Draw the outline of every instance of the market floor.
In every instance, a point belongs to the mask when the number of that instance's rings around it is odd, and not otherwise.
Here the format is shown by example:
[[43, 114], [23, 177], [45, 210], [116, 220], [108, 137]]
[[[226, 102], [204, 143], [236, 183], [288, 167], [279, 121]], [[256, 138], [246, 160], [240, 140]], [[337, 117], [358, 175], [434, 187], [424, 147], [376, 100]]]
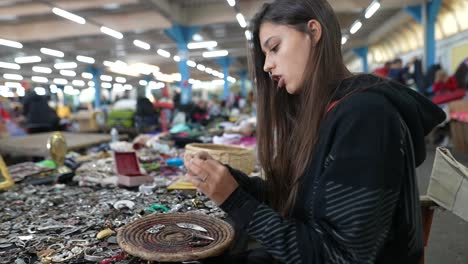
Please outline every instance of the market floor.
[[[453, 264], [464, 264], [468, 263], [468, 223], [464, 221], [460, 218], [447, 211], [436, 210], [434, 217], [428, 244], [425, 255], [426, 260], [425, 264], [438, 264], [442, 263]], [[435, 151], [434, 147], [428, 147], [427, 156], [426, 160], [417, 170], [420, 192], [421, 194], [425, 194], [428, 186], [431, 172], [435, 155]], [[461, 155], [452, 151], [455, 157], [466, 166], [468, 166], [468, 155]]]

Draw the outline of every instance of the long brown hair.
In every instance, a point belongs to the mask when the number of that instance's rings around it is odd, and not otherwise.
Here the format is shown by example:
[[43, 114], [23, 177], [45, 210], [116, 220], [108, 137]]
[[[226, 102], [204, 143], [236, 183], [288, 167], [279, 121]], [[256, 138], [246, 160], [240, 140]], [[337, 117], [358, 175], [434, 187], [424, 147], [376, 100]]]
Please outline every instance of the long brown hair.
[[[257, 90], [257, 123], [258, 157], [266, 175], [267, 183], [267, 196], [273, 208], [286, 217], [295, 205], [300, 180], [312, 158], [320, 124], [325, 113], [326, 107], [330, 101], [339, 83], [350, 74], [344, 65], [341, 52], [341, 33], [338, 21], [330, 5], [324, 0], [278, 0], [273, 3], [265, 4], [253, 19], [253, 45], [251, 67]], [[311, 19], [315, 19], [321, 24], [322, 34], [318, 43], [312, 44], [307, 66], [304, 72], [304, 82], [300, 95], [289, 95], [284, 88], [279, 90], [263, 69], [265, 57], [262, 51], [259, 36], [260, 26], [265, 22], [290, 26], [299, 31], [308, 34], [312, 34], [306, 25]]]

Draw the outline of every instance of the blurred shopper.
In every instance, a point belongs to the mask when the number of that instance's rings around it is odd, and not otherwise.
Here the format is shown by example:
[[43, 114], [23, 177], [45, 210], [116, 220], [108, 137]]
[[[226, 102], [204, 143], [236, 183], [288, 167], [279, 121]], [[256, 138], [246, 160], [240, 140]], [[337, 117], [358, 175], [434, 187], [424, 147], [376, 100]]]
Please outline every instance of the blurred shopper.
[[468, 58], [467, 58], [459, 65], [455, 72], [454, 76], [456, 80], [459, 87], [460, 88], [464, 89], [468, 89]]
[[35, 92], [31, 91], [26, 96], [23, 103], [23, 114], [26, 120], [26, 128], [29, 133], [34, 133], [47, 132], [61, 129], [60, 128], [59, 125], [60, 120], [56, 112], [48, 105], [47, 98], [44, 96], [37, 95]]
[[153, 131], [157, 129], [158, 123], [158, 117], [156, 111], [153, 106], [153, 105], [149, 99], [145, 97], [139, 97], [137, 100], [136, 110], [135, 117], [135, 126], [139, 133], [143, 133]]
[[374, 74], [380, 77], [384, 77], [383, 78], [387, 77], [390, 70], [391, 62], [387, 62], [382, 66], [384, 67], [379, 68], [374, 71]]
[[341, 51], [341, 32], [339, 22], [330, 5], [324, 0], [278, 0], [271, 3], [266, 3], [252, 20], [252, 63], [257, 95], [257, 131], [258, 157], [266, 179], [250, 177], [217, 161], [204, 152], [184, 157], [188, 180], [221, 207], [231, 218], [240, 232], [246, 232], [261, 244], [262, 248], [239, 255], [222, 257], [212, 263], [419, 263], [424, 248], [420, 204], [415, 169], [424, 161], [426, 154], [424, 136], [445, 119], [445, 113], [422, 95], [397, 83], [368, 74], [352, 76], [344, 64]]
[[451, 92], [455, 91], [458, 87], [457, 81], [456, 81], [455, 77], [450, 77], [445, 70], [442, 69], [436, 72], [436, 74], [435, 81], [433, 87], [433, 92], [436, 94], [442, 93]]

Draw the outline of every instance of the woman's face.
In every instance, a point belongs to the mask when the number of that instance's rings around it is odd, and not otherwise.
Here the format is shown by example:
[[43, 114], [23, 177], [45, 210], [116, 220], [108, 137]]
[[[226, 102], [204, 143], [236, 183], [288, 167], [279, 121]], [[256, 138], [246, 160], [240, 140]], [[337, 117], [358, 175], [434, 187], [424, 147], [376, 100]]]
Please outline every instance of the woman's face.
[[278, 85], [278, 89], [285, 89], [290, 94], [299, 94], [304, 81], [303, 74], [307, 64], [311, 47], [311, 39], [309, 35], [288, 26], [276, 24], [270, 22], [266, 22], [261, 25], [259, 35], [262, 50], [265, 55], [264, 71], [272, 73], [272, 78]]

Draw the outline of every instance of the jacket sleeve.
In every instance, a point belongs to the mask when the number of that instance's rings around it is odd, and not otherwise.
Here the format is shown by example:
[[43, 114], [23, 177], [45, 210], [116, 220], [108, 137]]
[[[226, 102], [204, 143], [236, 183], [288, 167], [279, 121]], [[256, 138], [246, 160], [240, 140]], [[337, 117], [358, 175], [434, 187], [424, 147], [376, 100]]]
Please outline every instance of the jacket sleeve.
[[396, 206], [403, 172], [404, 159], [402, 150], [401, 129], [399, 115], [386, 103], [357, 100], [350, 98], [341, 103], [331, 113], [335, 112], [336, 118], [333, 140], [328, 160], [322, 172], [311, 187], [304, 188], [305, 192], [311, 192], [313, 195], [299, 195], [303, 197], [311, 197], [303, 209], [307, 217], [303, 220], [282, 217], [271, 208], [255, 200], [239, 187], [221, 206], [238, 224], [246, 229], [251, 236], [261, 243], [274, 258], [283, 263], [312, 263], [316, 264], [329, 263], [349, 264], [354, 263], [374, 263], [377, 254], [382, 247], [389, 232]]
[[244, 173], [231, 167], [230, 166], [225, 164], [231, 174], [235, 179], [241, 188], [247, 193], [259, 201], [264, 201], [264, 191], [265, 181], [263, 180], [259, 177], [250, 177], [248, 176]]

